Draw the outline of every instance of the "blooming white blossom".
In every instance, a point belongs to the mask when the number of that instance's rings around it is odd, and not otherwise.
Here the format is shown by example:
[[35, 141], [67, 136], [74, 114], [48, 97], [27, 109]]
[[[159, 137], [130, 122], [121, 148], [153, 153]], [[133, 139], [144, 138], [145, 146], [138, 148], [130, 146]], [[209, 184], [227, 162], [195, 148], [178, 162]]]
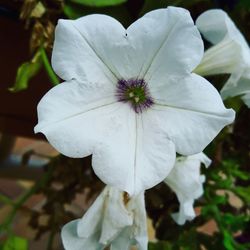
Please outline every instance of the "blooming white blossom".
[[70, 222], [63, 227], [61, 237], [62, 235], [63, 244], [66, 250], [100, 250], [110, 245], [112, 250], [129, 250], [132, 245], [136, 245], [138, 250], [147, 250], [147, 245], [148, 241], [147, 234], [146, 215], [144, 198], [144, 194], [142, 193], [134, 197], [128, 198], [125, 193], [115, 188], [107, 186], [93, 204], [83, 217], [83, 218]]
[[176, 194], [178, 199], [180, 203], [180, 207], [179, 212], [172, 215], [173, 219], [179, 224], [182, 225], [188, 220], [192, 220], [195, 216], [195, 212], [193, 208], [193, 204], [195, 199], [199, 198], [203, 193], [203, 183], [205, 180], [205, 176], [200, 174], [200, 166], [202, 162], [207, 168], [210, 165], [211, 161], [204, 153], [200, 153], [185, 157], [178, 157], [174, 166], [170, 173], [164, 181], [168, 185], [171, 187]]
[[195, 70], [195, 72], [203, 76], [208, 75], [221, 74], [226, 73], [231, 75], [229, 79], [222, 89], [221, 92], [223, 99], [234, 96], [241, 95], [243, 100], [248, 107], [250, 107], [250, 49], [244, 37], [224, 10], [215, 9], [213, 10], [209, 10], [200, 15], [197, 20], [196, 25], [205, 38], [214, 45], [206, 51], [200, 65]]
[[52, 65], [55, 71], [65, 82], [53, 88], [43, 97], [38, 106], [38, 124], [35, 128], [35, 132], [43, 132], [50, 143], [59, 151], [69, 157], [83, 157], [92, 154], [92, 163], [94, 171], [102, 181], [134, 195], [161, 182], [169, 173], [174, 165], [176, 152], [185, 155], [201, 152], [223, 127], [234, 120], [234, 111], [225, 108], [218, 92], [208, 81], [192, 72], [200, 62], [203, 55], [203, 43], [198, 30], [194, 24], [188, 11], [181, 8], [170, 7], [149, 12], [126, 29], [117, 21], [111, 17], [97, 14], [86, 16], [76, 20], [60, 20], [56, 28], [55, 40], [52, 57]]

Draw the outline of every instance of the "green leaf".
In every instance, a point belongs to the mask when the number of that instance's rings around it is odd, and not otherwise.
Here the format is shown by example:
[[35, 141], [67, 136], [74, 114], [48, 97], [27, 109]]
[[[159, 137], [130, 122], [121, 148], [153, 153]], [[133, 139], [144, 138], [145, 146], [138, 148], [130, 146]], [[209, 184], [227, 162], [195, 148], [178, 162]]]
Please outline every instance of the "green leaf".
[[231, 234], [227, 231], [224, 231], [223, 234], [224, 239], [223, 240], [223, 244], [225, 247], [225, 249], [230, 250], [235, 250], [233, 243], [234, 241], [232, 235], [229, 235]]
[[94, 7], [85, 6], [74, 3], [66, 3], [64, 6], [63, 10], [65, 15], [70, 19], [76, 19], [86, 15], [92, 14], [98, 12], [96, 13], [108, 15], [116, 19], [124, 25], [124, 27], [128, 27], [132, 22], [133, 21], [128, 9], [125, 5], [120, 5], [108, 7], [102, 7], [98, 8], [98, 10]]
[[16, 92], [27, 89], [30, 79], [36, 75], [40, 69], [42, 64], [41, 56], [39, 50], [34, 56], [31, 61], [23, 63], [18, 69], [17, 72], [15, 83], [13, 87], [9, 88], [10, 91], [15, 92]]
[[27, 239], [16, 236], [11, 236], [13, 237], [8, 238], [5, 242], [3, 246], [3, 250], [28, 250], [28, 243]]
[[121, 4], [126, 2], [128, 0], [71, 0], [71, 2], [72, 2], [88, 6], [95, 7], [100, 7], [113, 6]]
[[140, 14], [141, 16], [150, 11], [155, 10], [153, 9], [165, 8], [169, 6], [173, 6], [187, 8], [187, 9], [189, 8], [196, 3], [200, 2], [204, 3], [205, 2], [209, 2], [209, 0], [194, 0], [190, 1], [184, 0], [145, 0], [144, 3], [144, 5], [142, 9]]
[[241, 0], [240, 2], [240, 6], [241, 5], [244, 7], [250, 8], [250, 4], [249, 0]]
[[226, 204], [228, 200], [228, 197], [225, 195], [215, 195], [213, 198], [213, 204]]
[[247, 222], [247, 220], [245, 216], [243, 215], [235, 215], [228, 213], [227, 213], [222, 216], [222, 220], [224, 224], [230, 226], [232, 230], [233, 231], [235, 232], [244, 228], [244, 226]]
[[250, 186], [248, 187], [235, 187], [232, 191], [238, 196], [245, 201], [245, 203], [249, 205], [250, 203]]
[[63, 11], [66, 16], [71, 19], [76, 19], [82, 16], [84, 16], [85, 13], [83, 12], [85, 11], [80, 8], [75, 8], [75, 6], [71, 4], [65, 4], [63, 8]]
[[157, 242], [154, 242], [156, 243], [150, 242], [149, 242], [148, 246], [148, 250], [172, 250], [172, 249], [171, 245], [167, 242], [161, 241]]
[[9, 197], [2, 194], [0, 194], [0, 202], [7, 204], [12, 205], [14, 204], [13, 200], [9, 198]]

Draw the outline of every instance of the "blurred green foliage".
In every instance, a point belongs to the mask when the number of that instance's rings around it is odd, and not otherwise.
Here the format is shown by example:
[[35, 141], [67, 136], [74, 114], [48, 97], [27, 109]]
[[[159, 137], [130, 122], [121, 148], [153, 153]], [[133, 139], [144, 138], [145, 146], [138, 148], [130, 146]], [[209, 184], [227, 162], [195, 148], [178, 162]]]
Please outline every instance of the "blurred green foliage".
[[72, 2], [84, 5], [86, 6], [99, 7], [109, 6], [118, 5], [122, 3], [126, 2], [126, 0], [71, 0]]
[[12, 236], [8, 238], [0, 248], [2, 250], [28, 250], [28, 243], [27, 239], [15, 236]]
[[9, 88], [9, 90], [13, 92], [17, 92], [26, 89], [28, 86], [29, 80], [37, 74], [41, 68], [42, 64], [42, 61], [40, 51], [38, 51], [34, 56], [31, 61], [25, 62], [19, 66], [19, 67], [17, 71], [16, 79], [15, 83], [13, 87]]

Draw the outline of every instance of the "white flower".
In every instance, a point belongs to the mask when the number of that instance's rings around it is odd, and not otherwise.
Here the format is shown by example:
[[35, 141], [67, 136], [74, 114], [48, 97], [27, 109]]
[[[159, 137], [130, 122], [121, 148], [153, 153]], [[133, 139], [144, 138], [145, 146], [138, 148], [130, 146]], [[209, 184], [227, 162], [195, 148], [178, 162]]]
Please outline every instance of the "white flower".
[[173, 219], [180, 225], [182, 225], [188, 220], [192, 220], [195, 216], [195, 212], [193, 208], [193, 204], [195, 199], [199, 198], [203, 193], [203, 187], [202, 185], [205, 180], [205, 176], [200, 175], [200, 166], [202, 162], [207, 168], [210, 165], [211, 161], [204, 153], [199, 153], [194, 155], [186, 157], [178, 157], [175, 164], [174, 168], [172, 169], [170, 173], [164, 181], [168, 185], [171, 187], [176, 194], [178, 199], [180, 203], [180, 208], [179, 212], [172, 215]]
[[223, 99], [239, 95], [243, 95], [242, 98], [248, 107], [250, 107], [250, 49], [244, 37], [224, 10], [214, 9], [205, 12], [199, 16], [196, 22], [197, 27], [207, 40], [215, 45], [206, 51], [200, 65], [195, 70], [195, 72], [203, 76], [208, 75], [221, 74], [226, 73], [231, 75], [229, 79], [222, 89], [221, 92]]
[[38, 106], [38, 124], [35, 128], [35, 132], [41, 132], [45, 134], [49, 142], [59, 151], [69, 157], [83, 157], [92, 154], [92, 164], [95, 172], [103, 182], [134, 195], [161, 182], [168, 174], [174, 165], [176, 152], [185, 155], [194, 154], [202, 151], [224, 126], [232, 122], [234, 118], [234, 111], [225, 109], [219, 94], [213, 86], [203, 78], [195, 74], [190, 73], [199, 63], [203, 55], [203, 43], [197, 28], [195, 27], [188, 11], [181, 8], [171, 7], [150, 12], [125, 29], [117, 20], [105, 15], [89, 15], [76, 20], [60, 20], [57, 26], [52, 58], [52, 64], [55, 71], [65, 82], [53, 88], [43, 97]]
[[138, 250], [147, 250], [147, 245], [148, 241], [147, 234], [146, 215], [144, 198], [144, 194], [142, 193], [129, 199], [124, 192], [118, 190], [112, 187], [107, 186], [93, 204], [83, 217], [83, 218], [70, 222], [63, 227], [61, 237], [62, 235], [63, 244], [66, 250], [100, 250], [105, 248], [105, 246], [111, 245], [111, 250], [129, 250], [131, 245], [136, 245]]

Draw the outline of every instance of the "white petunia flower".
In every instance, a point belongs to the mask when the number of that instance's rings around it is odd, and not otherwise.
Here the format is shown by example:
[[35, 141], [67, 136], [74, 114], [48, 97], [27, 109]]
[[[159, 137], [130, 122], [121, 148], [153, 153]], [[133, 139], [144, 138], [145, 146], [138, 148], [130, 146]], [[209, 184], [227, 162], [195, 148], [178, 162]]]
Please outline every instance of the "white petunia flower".
[[208, 49], [205, 53], [201, 63], [195, 70], [196, 73], [204, 76], [209, 75], [221, 74], [226, 73], [231, 75], [229, 79], [222, 89], [221, 92], [223, 99], [239, 95], [243, 95], [242, 98], [246, 105], [250, 108], [250, 49], [244, 37], [224, 10], [214, 9], [205, 12], [199, 16], [196, 22], [197, 27], [207, 40], [215, 45]]
[[188, 220], [192, 220], [195, 216], [195, 212], [193, 208], [193, 204], [195, 199], [199, 198], [203, 193], [203, 183], [205, 180], [205, 176], [200, 175], [200, 166], [202, 162], [207, 168], [210, 165], [211, 161], [204, 153], [199, 153], [194, 155], [185, 157], [178, 157], [174, 166], [170, 173], [164, 181], [168, 185], [169, 185], [176, 194], [180, 204], [179, 212], [172, 215], [173, 219], [180, 225], [182, 225]]
[[159, 183], [168, 175], [174, 165], [176, 152], [185, 155], [201, 152], [223, 127], [234, 120], [234, 111], [225, 108], [218, 92], [207, 80], [191, 72], [199, 63], [203, 55], [203, 43], [198, 30], [194, 25], [188, 11], [181, 8], [170, 7], [149, 12], [126, 29], [117, 20], [105, 15], [89, 15], [76, 20], [60, 20], [56, 29], [55, 40], [52, 57], [52, 64], [55, 71], [65, 82], [53, 88], [43, 97], [38, 106], [38, 124], [35, 128], [35, 132], [41, 132], [45, 134], [49, 142], [59, 151], [68, 157], [84, 157], [92, 154], [92, 164], [95, 172], [103, 182], [134, 195]]
[[65, 250], [101, 250], [110, 245], [112, 250], [129, 250], [132, 245], [136, 245], [138, 250], [147, 250], [147, 245], [148, 241], [147, 234], [146, 215], [144, 198], [144, 194], [142, 193], [129, 199], [124, 192], [112, 187], [107, 186], [93, 204], [83, 217], [83, 218], [70, 222], [63, 227], [61, 234]]

